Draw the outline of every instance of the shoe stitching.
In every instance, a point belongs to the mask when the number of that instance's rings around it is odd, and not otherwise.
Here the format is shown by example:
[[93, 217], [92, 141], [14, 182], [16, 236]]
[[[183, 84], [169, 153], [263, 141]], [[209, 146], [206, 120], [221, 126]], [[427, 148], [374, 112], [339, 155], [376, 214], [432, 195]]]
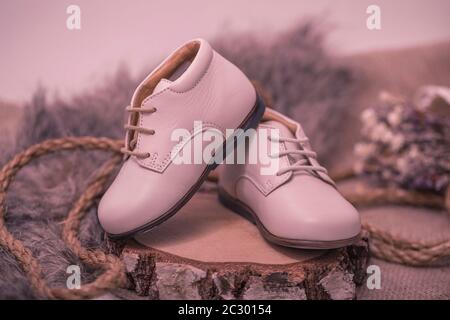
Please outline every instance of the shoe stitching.
[[195, 82], [194, 86], [183, 91], [177, 91], [175, 90], [170, 87], [168, 87], [159, 92], [155, 94], [153, 94], [144, 99], [142, 103], [141, 102], [141, 107], [150, 100], [160, 95], [166, 91], [171, 91], [178, 94], [182, 94], [190, 91], [197, 87], [199, 84], [204, 78], [209, 71], [213, 63], [214, 58], [215, 59], [216, 54], [213, 50], [213, 55], [205, 70], [198, 80]]
[[[141, 104], [141, 108], [144, 108], [145, 104], [148, 102], [152, 99], [158, 96], [168, 90], [178, 94], [182, 94], [192, 90], [198, 86], [200, 82], [204, 79], [206, 75], [209, 71], [210, 70], [213, 63], [213, 60], [215, 60], [216, 54], [213, 50], [212, 54], [214, 54], [209, 62], [207, 67], [203, 73], [194, 85], [194, 86], [184, 91], [176, 91], [169, 87], [159, 92], [154, 95], [151, 95], [145, 99], [143, 101]], [[142, 138], [140, 133], [138, 131], [137, 136], [136, 150], [137, 149], [139, 149], [141, 143]], [[167, 154], [166, 156], [163, 160], [163, 161], [159, 167], [159, 169], [160, 169], [166, 165], [168, 161], [167, 158]], [[139, 120], [139, 126], [143, 128], [143, 120], [144, 116], [141, 116]], [[219, 129], [221, 129], [221, 126], [219, 126]], [[170, 151], [169, 153], [169, 158], [170, 156]]]
[[[271, 181], [270, 179], [266, 179], [264, 183], [257, 182], [257, 178], [250, 175], [244, 173], [237, 178], [234, 184], [234, 194], [238, 195], [237, 194], [237, 185], [239, 181], [243, 179], [247, 179], [253, 184], [254, 184], [257, 189], [266, 196], [268, 195], [291, 178], [292, 174], [287, 172], [279, 176], [283, 178], [275, 185], [271, 185], [273, 186], [268, 188], [266, 186], [267, 181]], [[286, 155], [279, 158], [283, 161], [285, 166], [289, 164], [288, 159]], [[280, 143], [280, 147], [284, 150], [286, 150], [286, 147], [284, 143]], [[276, 128], [266, 126], [265, 127], [274, 129]], [[276, 177], [273, 178], [277, 179]]]
[[[168, 152], [160, 163], [156, 163], [156, 161], [155, 160], [149, 163], [147, 159], [140, 159], [136, 160], [142, 165], [150, 169], [156, 169], [157, 171], [164, 172], [168, 165], [172, 160], [171, 157], [172, 152]], [[207, 129], [212, 128], [219, 130], [222, 134], [222, 136], [226, 138], [224, 132], [225, 130], [220, 126], [212, 122], [203, 122], [203, 124], [205, 124], [203, 132]], [[193, 136], [192, 136], [195, 128], [193, 128], [190, 132], [190, 136], [189, 141], [193, 141], [192, 140], [195, 135]], [[200, 132], [196, 133], [199, 134]]]

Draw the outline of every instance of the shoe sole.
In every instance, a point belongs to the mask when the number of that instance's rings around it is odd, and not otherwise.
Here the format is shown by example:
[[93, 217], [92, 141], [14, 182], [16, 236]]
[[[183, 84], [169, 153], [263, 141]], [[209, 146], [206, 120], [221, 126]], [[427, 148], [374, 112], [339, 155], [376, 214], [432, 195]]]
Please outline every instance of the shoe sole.
[[[217, 167], [220, 164], [215, 162], [214, 163], [208, 164], [200, 177], [197, 181], [191, 188], [170, 210], [163, 214], [158, 218], [149, 222], [144, 225], [127, 232], [119, 234], [113, 234], [107, 233], [110, 238], [115, 239], [122, 239], [136, 236], [147, 232], [164, 222], [176, 214], [192, 197], [198, 190], [203, 182], [205, 181], [209, 173]], [[265, 111], [265, 105], [261, 97], [258, 95], [254, 106], [251, 111], [246, 117], [238, 129], [243, 129], [244, 133], [248, 129], [256, 129]], [[230, 140], [237, 139], [239, 144], [241, 135], [236, 135], [231, 137], [230, 137], [224, 142], [223, 146], [215, 152], [219, 152], [217, 158], [224, 160], [230, 152], [236, 148], [235, 143], [229, 143]]]
[[247, 205], [238, 199], [234, 198], [227, 193], [223, 188], [219, 188], [218, 193], [219, 202], [232, 211], [242, 216], [257, 226], [260, 232], [267, 241], [282, 246], [303, 249], [334, 249], [344, 247], [354, 243], [360, 239], [360, 233], [354, 237], [346, 239], [331, 241], [327, 241], [305, 240], [284, 238], [275, 236], [266, 229], [252, 209]]

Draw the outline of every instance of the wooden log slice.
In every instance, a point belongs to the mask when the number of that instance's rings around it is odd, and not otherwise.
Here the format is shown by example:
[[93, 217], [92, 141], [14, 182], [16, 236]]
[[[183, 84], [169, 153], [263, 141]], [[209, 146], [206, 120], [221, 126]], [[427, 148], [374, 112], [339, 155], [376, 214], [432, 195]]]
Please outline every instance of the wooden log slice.
[[215, 193], [198, 193], [182, 210], [169, 220], [137, 239], [126, 244], [121, 255], [125, 263], [130, 281], [130, 291], [121, 290], [115, 294], [123, 298], [168, 299], [354, 299], [356, 286], [364, 281], [366, 265], [368, 260], [368, 241], [365, 236], [357, 243], [349, 247], [333, 250], [303, 250], [287, 248], [273, 245], [264, 240], [253, 224], [223, 207], [217, 200]]

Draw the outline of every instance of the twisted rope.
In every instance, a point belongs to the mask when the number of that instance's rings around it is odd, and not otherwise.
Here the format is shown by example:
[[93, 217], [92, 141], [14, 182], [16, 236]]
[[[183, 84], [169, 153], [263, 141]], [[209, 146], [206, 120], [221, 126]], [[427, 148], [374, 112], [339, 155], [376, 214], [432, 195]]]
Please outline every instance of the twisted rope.
[[[33, 288], [39, 296], [52, 299], [75, 299], [95, 297], [109, 289], [123, 286], [126, 280], [123, 264], [119, 258], [113, 255], [107, 254], [100, 250], [90, 250], [83, 247], [77, 237], [80, 222], [87, 210], [93, 203], [94, 199], [100, 195], [109, 176], [121, 159], [120, 153], [121, 141], [104, 138], [84, 137], [71, 137], [67, 138], [48, 140], [33, 146], [18, 154], [0, 170], [0, 245], [13, 254], [28, 277]], [[93, 181], [89, 185], [70, 211], [64, 223], [63, 234], [63, 239], [70, 249], [85, 263], [94, 267], [100, 267], [104, 269], [104, 273], [93, 282], [83, 285], [79, 289], [57, 288], [50, 288], [43, 276], [43, 271], [37, 259], [33, 257], [31, 251], [24, 246], [23, 242], [15, 238], [7, 229], [5, 225], [5, 208], [6, 192], [12, 180], [19, 170], [35, 158], [57, 151], [78, 149], [112, 151], [117, 154], [101, 168]]]
[[[120, 151], [122, 141], [105, 138], [85, 137], [70, 137], [58, 139], [51, 139], [32, 146], [17, 155], [5, 165], [0, 172], [0, 245], [9, 251], [17, 260], [23, 270], [27, 275], [33, 288], [38, 295], [44, 298], [57, 299], [79, 299], [96, 297], [108, 290], [124, 286], [126, 282], [125, 268], [122, 261], [117, 256], [98, 250], [91, 250], [83, 247], [77, 236], [81, 220], [85, 216], [86, 212], [93, 204], [95, 199], [102, 194], [106, 183], [110, 175], [121, 160]], [[99, 171], [69, 212], [64, 224], [62, 233], [63, 239], [69, 248], [85, 263], [91, 266], [103, 268], [104, 272], [93, 282], [82, 285], [80, 289], [51, 288], [44, 279], [42, 268], [37, 260], [22, 242], [9, 233], [5, 225], [5, 217], [6, 213], [5, 204], [8, 187], [19, 170], [34, 159], [52, 152], [75, 149], [111, 151], [115, 154]], [[437, 243], [408, 242], [376, 228], [364, 222], [363, 227], [369, 232], [371, 239], [371, 251], [376, 256], [389, 261], [413, 265], [428, 265], [436, 260], [450, 255], [450, 239]], [[373, 204], [385, 202], [400, 204], [418, 204], [410, 199], [417, 199], [418, 194], [405, 191], [397, 193], [381, 189], [374, 193], [360, 192], [346, 195], [353, 204]], [[435, 207], [450, 207], [450, 192], [448, 192], [445, 200], [441, 198], [420, 197], [419, 205], [429, 205]]]
[[381, 259], [392, 262], [415, 266], [426, 266], [440, 259], [450, 257], [450, 240], [448, 239], [442, 241], [430, 243], [420, 242], [411, 242], [396, 238], [395, 236], [372, 226], [366, 222], [367, 223], [363, 223], [363, 228], [370, 233], [370, 250], [373, 255]]
[[[417, 241], [413, 242], [407, 241], [373, 226], [367, 222], [363, 221], [362, 226], [369, 233], [371, 254], [383, 260], [415, 266], [428, 266], [441, 259], [446, 259], [450, 257], [450, 238], [442, 241], [428, 242]], [[360, 185], [354, 190], [349, 192], [342, 192], [345, 198], [355, 205], [360, 206], [371, 206], [385, 204], [421, 206], [439, 209], [445, 209], [450, 214], [450, 187], [448, 187], [446, 195], [444, 197], [436, 195], [414, 191], [403, 190], [390, 187], [386, 188], [371, 187]], [[351, 177], [348, 173], [345, 177]]]

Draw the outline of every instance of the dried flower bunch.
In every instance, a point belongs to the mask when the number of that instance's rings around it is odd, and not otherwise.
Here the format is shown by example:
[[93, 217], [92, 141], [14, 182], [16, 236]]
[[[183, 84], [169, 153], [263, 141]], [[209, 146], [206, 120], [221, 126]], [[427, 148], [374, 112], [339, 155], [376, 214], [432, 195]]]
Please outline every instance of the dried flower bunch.
[[394, 97], [386, 93], [380, 94], [380, 101], [377, 106], [367, 109], [361, 114], [362, 126], [362, 140], [355, 145], [355, 153], [357, 160], [354, 168], [356, 173], [368, 177], [371, 181], [384, 186], [394, 186], [409, 189], [443, 194], [450, 183], [450, 88], [428, 86], [420, 89], [415, 98], [410, 101]]

